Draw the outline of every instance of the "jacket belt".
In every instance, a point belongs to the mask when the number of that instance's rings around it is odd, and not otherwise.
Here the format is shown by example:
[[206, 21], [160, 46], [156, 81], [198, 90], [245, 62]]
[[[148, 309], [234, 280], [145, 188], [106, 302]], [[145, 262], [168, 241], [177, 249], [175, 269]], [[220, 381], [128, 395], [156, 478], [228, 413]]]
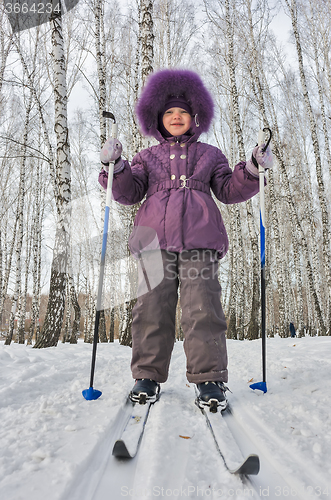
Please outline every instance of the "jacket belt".
[[199, 190], [206, 193], [210, 195], [210, 185], [198, 180], [187, 178], [185, 179], [169, 179], [153, 185], [148, 188], [147, 193], [147, 197], [152, 195], [159, 191], [173, 189], [192, 189]]

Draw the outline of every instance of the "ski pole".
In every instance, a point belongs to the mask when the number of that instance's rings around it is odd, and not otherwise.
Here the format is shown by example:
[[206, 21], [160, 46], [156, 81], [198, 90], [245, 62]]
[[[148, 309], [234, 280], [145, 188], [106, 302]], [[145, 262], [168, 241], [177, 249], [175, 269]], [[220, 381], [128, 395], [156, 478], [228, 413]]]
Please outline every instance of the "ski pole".
[[[107, 242], [108, 234], [109, 216], [112, 192], [112, 187], [114, 167], [114, 162], [110, 162], [109, 165], [108, 179], [106, 195], [106, 206], [105, 210], [103, 234], [100, 269], [98, 289], [96, 313], [94, 331], [91, 368], [90, 381], [90, 388], [82, 391], [83, 397], [87, 400], [93, 400], [97, 399], [101, 396], [102, 392], [95, 389], [93, 389], [93, 384], [95, 367], [97, 346], [99, 335], [99, 326], [102, 302], [103, 283]], [[113, 138], [117, 138], [118, 127], [114, 115], [108, 111], [103, 111], [103, 117], [113, 119], [112, 131], [111, 133]]]
[[[265, 199], [264, 192], [265, 172], [263, 167], [259, 164], [259, 182], [260, 204], [260, 244], [261, 266], [261, 326], [262, 348], [262, 382], [255, 383], [250, 385], [250, 388], [254, 390], [257, 389], [267, 393], [266, 374], [266, 305], [265, 282]], [[269, 130], [269, 138], [262, 151], [265, 152], [271, 140], [272, 134], [271, 130], [269, 128], [265, 128], [259, 131], [258, 140], [258, 146], [262, 145], [265, 141], [265, 132]]]

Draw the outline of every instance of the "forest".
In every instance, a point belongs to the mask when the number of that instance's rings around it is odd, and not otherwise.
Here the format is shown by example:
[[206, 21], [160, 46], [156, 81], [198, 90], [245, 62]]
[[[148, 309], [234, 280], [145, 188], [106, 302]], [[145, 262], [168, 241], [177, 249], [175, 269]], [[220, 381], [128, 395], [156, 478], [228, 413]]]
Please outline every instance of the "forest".
[[[200, 139], [219, 147], [227, 157], [231, 166], [250, 158], [260, 128], [269, 127], [272, 131], [273, 168], [267, 171], [266, 202], [266, 311], [268, 336], [288, 337], [290, 322], [294, 323], [298, 335], [331, 335], [330, 189], [331, 167], [330, 123], [331, 117], [331, 0], [80, 0], [67, 12], [65, 4], [43, 24], [18, 31], [11, 28], [5, 0], [0, 5], [0, 309], [0, 333], [7, 346], [13, 341], [39, 348], [56, 346], [59, 341], [76, 343], [79, 338], [92, 343], [95, 317], [105, 203], [105, 193], [98, 183], [100, 149], [110, 135], [112, 121], [102, 116], [105, 109], [115, 115], [124, 157], [130, 161], [135, 154], [153, 143], [141, 135], [134, 111], [136, 102], [149, 74], [159, 68], [180, 67], [198, 72], [214, 98], [216, 111], [212, 129]], [[228, 339], [258, 339], [261, 335], [260, 300], [259, 195], [248, 202], [225, 206], [216, 200], [225, 223], [230, 243], [228, 254], [220, 263], [222, 301], [228, 324]], [[99, 340], [130, 345], [131, 312], [136, 299], [133, 283], [137, 268], [126, 245], [138, 206], [124, 206], [112, 201], [111, 208]], [[277, 32], [277, 27], [285, 18], [290, 29], [284, 41]], [[177, 338], [182, 339], [179, 301], [177, 319]]]

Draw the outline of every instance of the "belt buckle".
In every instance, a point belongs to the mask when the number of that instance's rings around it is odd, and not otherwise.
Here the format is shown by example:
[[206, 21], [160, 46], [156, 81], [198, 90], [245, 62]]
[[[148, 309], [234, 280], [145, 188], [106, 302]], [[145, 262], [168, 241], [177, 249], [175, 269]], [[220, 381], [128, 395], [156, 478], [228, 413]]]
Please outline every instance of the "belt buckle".
[[190, 179], [187, 179], [185, 175], [181, 175], [180, 177], [180, 181], [181, 180], [183, 184], [180, 187], [180, 189], [185, 188], [189, 189], [189, 186], [186, 185], [186, 182]]

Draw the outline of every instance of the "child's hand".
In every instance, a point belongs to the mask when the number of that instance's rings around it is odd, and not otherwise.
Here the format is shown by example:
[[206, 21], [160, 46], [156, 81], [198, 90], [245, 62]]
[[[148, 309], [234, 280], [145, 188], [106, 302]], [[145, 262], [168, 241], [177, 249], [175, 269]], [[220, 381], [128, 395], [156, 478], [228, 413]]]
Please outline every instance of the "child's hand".
[[273, 165], [273, 155], [270, 146], [268, 146], [265, 152], [262, 151], [264, 146], [266, 145], [263, 144], [259, 146], [256, 146], [253, 150], [252, 157], [256, 160], [257, 164], [261, 165], [265, 170], [270, 169]]
[[104, 145], [102, 149], [100, 154], [100, 158], [101, 162], [106, 164], [110, 162], [112, 162], [116, 160], [121, 156], [122, 150], [122, 145], [118, 139], [114, 138], [109, 138]]

